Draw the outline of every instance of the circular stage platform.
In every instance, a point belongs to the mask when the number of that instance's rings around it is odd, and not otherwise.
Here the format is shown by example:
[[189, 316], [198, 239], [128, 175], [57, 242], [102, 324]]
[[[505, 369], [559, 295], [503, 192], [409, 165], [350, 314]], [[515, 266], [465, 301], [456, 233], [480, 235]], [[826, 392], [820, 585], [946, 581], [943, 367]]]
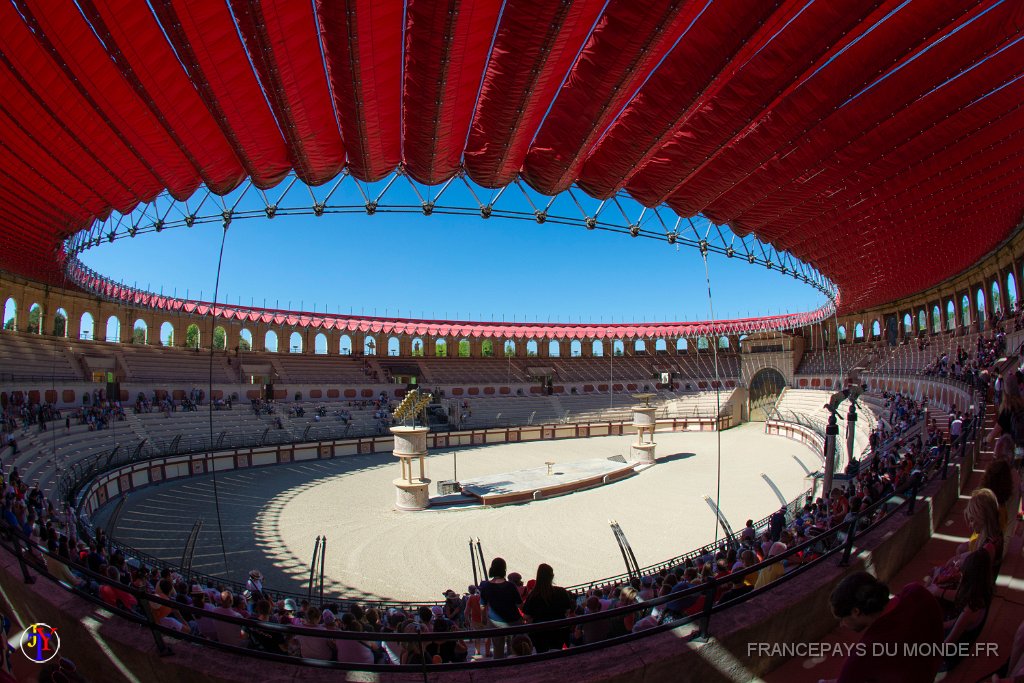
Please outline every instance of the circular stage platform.
[[[658, 464], [624, 480], [551, 499], [492, 508], [477, 506], [431, 508], [421, 512], [395, 512], [392, 480], [399, 469], [391, 453], [345, 457], [220, 474], [217, 478], [229, 577], [243, 581], [249, 569], [260, 568], [268, 587], [304, 592], [316, 536], [326, 534], [325, 593], [400, 600], [440, 601], [446, 588], [462, 592], [472, 580], [467, 540], [480, 537], [485, 557], [505, 556], [510, 569], [530, 579], [541, 561], [553, 565], [560, 586], [595, 580], [625, 571], [608, 519], [617, 519], [643, 567], [710, 542], [714, 536], [714, 516], [702, 496], [715, 496], [717, 435], [713, 432], [657, 433]], [[753, 423], [722, 432], [722, 474], [721, 507], [736, 531], [750, 518], [760, 519], [780, 507], [779, 497], [760, 475], [764, 472], [788, 500], [809, 487], [804, 467], [815, 470], [821, 461], [804, 446], [784, 438], [764, 435], [763, 424]], [[114, 538], [163, 559], [178, 562], [194, 520], [204, 520], [193, 564], [195, 571], [224, 574], [214, 509], [212, 477], [206, 476], [145, 489], [128, 498], [114, 532]], [[577, 460], [628, 455], [634, 435], [471, 447], [430, 453], [427, 476], [435, 481], [452, 478], [456, 454], [459, 480]], [[106, 525], [109, 505], [93, 521]]]

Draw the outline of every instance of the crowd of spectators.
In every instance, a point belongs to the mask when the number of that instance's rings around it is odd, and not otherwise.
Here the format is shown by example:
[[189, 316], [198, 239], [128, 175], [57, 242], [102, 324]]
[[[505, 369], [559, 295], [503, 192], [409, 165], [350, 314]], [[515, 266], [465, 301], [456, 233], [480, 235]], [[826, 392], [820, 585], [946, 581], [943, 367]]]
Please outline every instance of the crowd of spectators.
[[[311, 658], [360, 663], [464, 662], [471, 659], [512, 657], [587, 644], [700, 613], [708, 597], [704, 592], [671, 600], [671, 595], [714, 581], [713, 601], [729, 601], [769, 584], [797, 566], [810, 561], [840, 541], [823, 533], [849, 520], [905, 482], [926, 457], [926, 443], [921, 438], [901, 447], [899, 460], [875, 457], [844, 485], [790, 514], [782, 508], [759, 534], [751, 521], [738, 536], [655, 572], [573, 593], [555, 585], [553, 567], [542, 563], [531, 580], [524, 583], [521, 573], [509, 572], [502, 558], [494, 558], [486, 580], [460, 594], [446, 590], [443, 603], [410, 609], [330, 602], [320, 605], [290, 598], [276, 599], [263, 586], [261, 573], [253, 569], [243, 587], [183, 576], [168, 568], [148, 567], [111, 546], [100, 531], [93, 540], [78, 539], [62, 525], [39, 492], [24, 485], [13, 470], [5, 479], [4, 520], [50, 551], [48, 570], [66, 583], [93, 594], [110, 605], [141, 614], [148, 608], [156, 621], [167, 628], [242, 647]], [[636, 611], [582, 623], [573, 628], [553, 628], [507, 638], [480, 639], [466, 638], [389, 642], [388, 633], [442, 633], [554, 621], [576, 615], [594, 614], [629, 605]], [[258, 628], [258, 622], [296, 625], [319, 630], [365, 633], [359, 639], [331, 639]], [[172, 601], [172, 606], [136, 599], [125, 587]], [[806, 546], [759, 570], [750, 569], [759, 563], [786, 553], [797, 546]], [[240, 625], [215, 619], [216, 614], [252, 620], [252, 625]], [[893, 397], [909, 411], [918, 409], [911, 401]], [[644, 606], [657, 597], [667, 598], [660, 605]], [[92, 575], [107, 577], [107, 582], [97, 581]]]
[[[974, 350], [965, 349], [962, 344], [958, 344], [954, 353], [945, 350], [922, 370], [923, 375], [955, 379], [976, 386], [987, 383], [989, 370], [996, 360], [1006, 353], [1006, 336], [1004, 322], [1000, 315], [992, 322], [992, 327], [988, 335], [980, 334], [976, 337]], [[926, 337], [918, 341], [924, 350], [931, 343]]]
[[[168, 417], [175, 412], [197, 412], [205, 399], [205, 391], [194, 387], [189, 391], [175, 392], [181, 395], [180, 399], [173, 398], [176, 394], [171, 392], [154, 390], [149, 397], [145, 392], [138, 392], [134, 406], [134, 413], [141, 414], [159, 412]], [[218, 399], [214, 404], [215, 409], [231, 409], [230, 399]]]

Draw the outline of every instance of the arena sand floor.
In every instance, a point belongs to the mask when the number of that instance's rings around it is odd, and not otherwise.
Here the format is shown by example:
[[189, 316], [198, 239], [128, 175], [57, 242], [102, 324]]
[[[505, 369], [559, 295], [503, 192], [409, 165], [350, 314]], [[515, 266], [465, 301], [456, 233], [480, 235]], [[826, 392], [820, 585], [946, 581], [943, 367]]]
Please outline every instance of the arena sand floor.
[[[315, 537], [326, 534], [325, 595], [416, 601], [439, 601], [445, 588], [462, 592], [473, 579], [467, 539], [480, 537], [486, 557], [504, 556], [510, 569], [530, 579], [541, 561], [552, 565], [559, 585], [571, 585], [621, 573], [625, 568], [608, 522], [616, 518], [627, 536], [641, 566], [652, 564], [713, 541], [715, 519], [703, 496], [716, 494], [717, 436], [714, 432], [658, 433], [658, 464], [623, 481], [555, 498], [495, 508], [467, 507], [408, 512], [393, 511], [394, 489], [391, 482], [399, 473], [398, 461], [390, 454], [351, 456], [219, 474], [217, 478], [227, 569], [222, 562], [211, 475], [150, 487], [130, 496], [112, 533], [116, 539], [159, 558], [177, 562], [196, 518], [205, 522], [195, 550], [194, 570], [244, 581], [250, 568], [261, 569], [268, 587], [305, 593]], [[750, 423], [721, 433], [721, 507], [736, 531], [750, 518], [761, 519], [781, 506], [778, 495], [760, 474], [766, 474], [787, 500], [809, 487], [805, 469], [818, 469], [821, 459], [800, 443], [764, 433], [762, 423]], [[466, 478], [588, 458], [626, 455], [633, 435], [460, 448], [457, 452], [459, 477]], [[433, 496], [437, 480], [452, 478], [454, 452], [432, 451], [427, 462]], [[93, 522], [104, 526], [112, 506], [106, 506]]]

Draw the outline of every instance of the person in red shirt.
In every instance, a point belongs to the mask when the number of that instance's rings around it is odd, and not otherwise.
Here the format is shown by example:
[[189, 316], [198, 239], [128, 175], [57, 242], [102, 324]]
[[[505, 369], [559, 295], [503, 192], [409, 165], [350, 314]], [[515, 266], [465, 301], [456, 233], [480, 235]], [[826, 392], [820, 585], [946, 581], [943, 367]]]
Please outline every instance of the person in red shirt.
[[831, 525], [835, 525], [841, 523], [848, 513], [850, 509], [849, 502], [842, 489], [837, 487], [832, 490], [830, 498], [830, 505]]
[[116, 567], [108, 566], [106, 572], [106, 576], [114, 583], [101, 585], [98, 591], [100, 598], [109, 605], [129, 610], [133, 610], [137, 603], [136, 598], [130, 594], [116, 587], [120, 581], [120, 572]]
[[[477, 585], [472, 585], [468, 588], [469, 596], [466, 602], [465, 613], [465, 620], [471, 630], [481, 630], [487, 628], [486, 621], [481, 603], [481, 598]], [[474, 639], [474, 643], [475, 651], [478, 656], [491, 657], [491, 647], [489, 639]]]
[[830, 596], [831, 611], [844, 627], [863, 634], [846, 659], [836, 683], [932, 683], [943, 661], [935, 649], [944, 639], [943, 612], [939, 602], [924, 586], [916, 582], [909, 584], [897, 595], [890, 598], [888, 586], [864, 571], [849, 575], [839, 583]]

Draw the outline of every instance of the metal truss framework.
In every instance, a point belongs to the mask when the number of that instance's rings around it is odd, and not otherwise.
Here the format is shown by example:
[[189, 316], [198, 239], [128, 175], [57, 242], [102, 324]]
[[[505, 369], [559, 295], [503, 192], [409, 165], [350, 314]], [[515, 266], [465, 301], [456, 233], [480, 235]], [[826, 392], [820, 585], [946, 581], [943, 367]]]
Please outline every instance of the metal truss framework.
[[176, 228], [218, 224], [226, 231], [235, 220], [302, 215], [373, 215], [382, 213], [477, 216], [482, 219], [499, 218], [620, 233], [635, 238], [663, 240], [670, 245], [694, 248], [705, 256], [710, 253], [737, 259], [801, 281], [823, 294], [827, 300], [821, 308], [799, 315], [799, 322], [788, 316], [759, 317], [761, 329], [786, 329], [823, 320], [833, 314], [840, 295], [835, 284], [813, 267], [749, 234], [743, 238], [703, 217], [682, 218], [665, 205], [653, 208], [644, 207], [622, 192], [607, 200], [596, 200], [575, 186], [553, 196], [539, 195], [519, 179], [497, 190], [483, 188], [461, 173], [439, 186], [419, 184], [400, 168], [381, 181], [366, 184], [344, 171], [333, 181], [319, 187], [310, 186], [292, 174], [273, 189], [261, 190], [248, 181], [223, 197], [204, 186], [190, 198], [180, 202], [166, 193], [126, 214], [114, 213], [65, 240], [65, 270], [70, 280], [82, 288], [110, 298], [124, 299], [113, 291], [131, 292], [130, 298], [143, 306], [153, 294], [124, 286], [85, 267], [77, 257], [83, 252], [123, 239]]

